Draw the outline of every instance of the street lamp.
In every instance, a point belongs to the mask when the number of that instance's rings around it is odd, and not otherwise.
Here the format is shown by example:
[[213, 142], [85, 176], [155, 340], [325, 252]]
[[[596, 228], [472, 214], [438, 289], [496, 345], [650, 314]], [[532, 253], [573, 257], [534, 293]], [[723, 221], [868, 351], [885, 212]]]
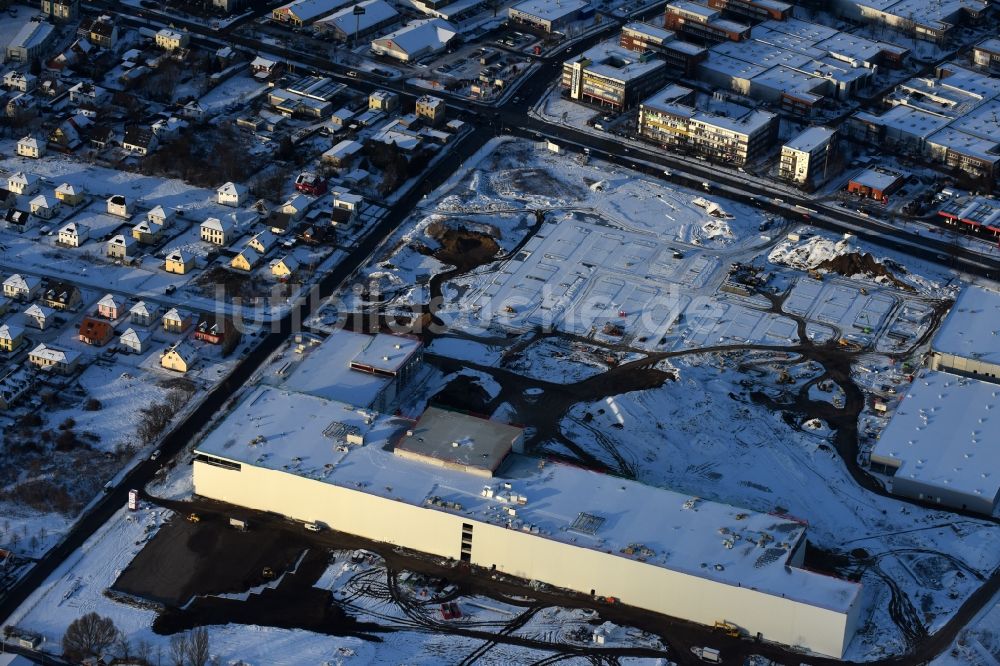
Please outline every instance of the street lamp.
[[356, 45], [360, 28], [360, 17], [366, 13], [366, 8], [359, 4], [358, 4], [353, 7], [353, 13], [355, 17], [356, 23], [356, 27], [353, 40], [353, 47], [357, 48]]

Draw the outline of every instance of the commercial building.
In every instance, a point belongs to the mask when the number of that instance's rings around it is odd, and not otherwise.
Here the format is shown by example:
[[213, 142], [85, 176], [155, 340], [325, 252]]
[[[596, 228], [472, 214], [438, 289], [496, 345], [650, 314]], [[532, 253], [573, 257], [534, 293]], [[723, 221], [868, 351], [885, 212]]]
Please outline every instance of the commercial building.
[[748, 39], [751, 33], [750, 26], [725, 19], [720, 11], [689, 0], [680, 0], [667, 4], [663, 27], [683, 34], [688, 38], [698, 42], [710, 44], [727, 41], [742, 41]]
[[965, 230], [972, 230], [979, 234], [996, 239], [1000, 237], [1000, 200], [978, 196], [949, 198], [938, 212], [939, 217], [943, 218], [947, 224], [958, 226]]
[[932, 342], [931, 353], [928, 359], [928, 366], [933, 370], [942, 370], [1000, 384], [1000, 292], [977, 286], [968, 286], [959, 295]]
[[66, 23], [76, 20], [79, 14], [79, 0], [41, 0], [41, 12], [55, 22], [60, 23]]
[[904, 179], [901, 174], [881, 168], [866, 168], [850, 179], [847, 188], [848, 192], [884, 202], [888, 202], [890, 195], [902, 186]]
[[696, 109], [694, 91], [679, 85], [670, 85], [644, 101], [640, 106], [638, 121], [639, 134], [667, 148], [680, 148], [716, 161], [740, 165], [753, 161], [762, 156], [773, 146], [777, 131], [777, 117], [774, 113], [731, 106], [743, 112], [722, 116]]
[[348, 403], [362, 408], [388, 411], [422, 366], [422, 345], [417, 339], [385, 334], [369, 335], [338, 329], [310, 352], [306, 360], [295, 369], [283, 384], [285, 388], [331, 400]]
[[590, 4], [589, 0], [527, 0], [509, 8], [508, 17], [512, 23], [548, 33], [561, 31], [569, 24], [593, 15], [593, 9]]
[[829, 174], [830, 159], [835, 151], [835, 142], [836, 130], [828, 127], [810, 127], [783, 145], [779, 165], [779, 178], [801, 185], [810, 185], [824, 182]]
[[331, 15], [316, 22], [317, 29], [324, 30], [332, 34], [336, 40], [347, 42], [367, 38], [396, 23], [399, 19], [399, 15], [393, 7], [384, 0], [366, 0], [337, 11]]
[[1000, 69], [1000, 38], [989, 38], [978, 44], [973, 47], [973, 62], [978, 66], [986, 69], [995, 70]]
[[986, 0], [834, 0], [828, 10], [850, 20], [881, 23], [886, 26], [928, 41], [943, 42], [949, 38], [957, 26], [970, 22], [978, 21], [987, 11], [990, 3]]
[[707, 0], [707, 4], [711, 8], [720, 10], [727, 14], [743, 20], [749, 20], [755, 22], [770, 20], [784, 20], [792, 16], [793, 5], [775, 0]]
[[5, 49], [5, 62], [12, 62], [29, 63], [42, 56], [55, 36], [55, 26], [51, 23], [35, 20], [31, 20], [23, 25]]
[[[1000, 455], [995, 428], [1000, 427], [1000, 385], [944, 372], [922, 370], [914, 379], [871, 453], [872, 470], [888, 476], [889, 489], [895, 494], [958, 509], [991, 514], [995, 508], [1000, 490]], [[996, 326], [1000, 320], [995, 315], [992, 321]]]
[[563, 63], [562, 87], [567, 90], [570, 98], [620, 111], [632, 107], [662, 85], [670, 71], [667, 64], [650, 52], [638, 53], [621, 48], [613, 39], [596, 45], [573, 59]]
[[350, 3], [350, 0], [294, 0], [294, 1], [272, 10], [271, 15], [272, 19], [279, 22], [286, 23], [296, 26], [301, 26], [309, 24], [323, 17], [328, 15]]
[[434, 18], [414, 21], [399, 29], [372, 41], [371, 49], [374, 54], [388, 56], [404, 62], [410, 62], [444, 50], [459, 32], [455, 26], [441, 19]]
[[696, 70], [697, 65], [707, 57], [708, 50], [695, 44], [679, 39], [674, 31], [669, 30], [646, 23], [633, 22], [623, 26], [618, 45], [627, 50], [642, 53], [648, 51], [654, 52], [666, 62], [669, 68], [677, 70], [684, 76], [691, 76]]
[[704, 500], [567, 465], [545, 462], [516, 453], [517, 427], [432, 409], [415, 425], [363, 411], [343, 403], [271, 387], [261, 387], [251, 392], [195, 449], [194, 492], [202, 496], [321, 525], [368, 539], [595, 596], [615, 597], [620, 603], [707, 625], [724, 618], [752, 635], [840, 658], [857, 624], [861, 585], [802, 569], [807, 530], [803, 523]]

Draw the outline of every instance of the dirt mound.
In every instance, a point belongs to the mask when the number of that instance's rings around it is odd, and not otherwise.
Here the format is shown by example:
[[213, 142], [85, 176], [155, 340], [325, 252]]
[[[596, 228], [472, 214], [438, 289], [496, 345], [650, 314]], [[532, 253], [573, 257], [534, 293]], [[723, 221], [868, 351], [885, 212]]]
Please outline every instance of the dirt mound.
[[824, 270], [849, 277], [855, 275], [864, 275], [871, 278], [883, 277], [897, 287], [909, 291], [914, 291], [913, 287], [899, 279], [882, 264], [877, 261], [870, 253], [859, 254], [855, 252], [840, 255], [822, 262], [815, 267], [818, 270]]
[[499, 242], [487, 232], [435, 223], [431, 223], [426, 230], [427, 235], [439, 244], [439, 248], [431, 248], [419, 243], [415, 245], [415, 249], [422, 254], [432, 256], [443, 263], [455, 266], [461, 272], [471, 270], [494, 259], [500, 250]]

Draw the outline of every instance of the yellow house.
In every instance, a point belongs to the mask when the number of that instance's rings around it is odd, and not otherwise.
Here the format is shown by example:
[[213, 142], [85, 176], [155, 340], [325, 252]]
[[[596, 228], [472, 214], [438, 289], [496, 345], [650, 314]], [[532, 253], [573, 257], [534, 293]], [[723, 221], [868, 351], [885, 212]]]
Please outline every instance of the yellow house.
[[154, 244], [158, 242], [162, 234], [162, 226], [150, 223], [148, 220], [143, 220], [134, 226], [132, 232], [132, 237], [139, 242], [145, 244]]
[[288, 278], [297, 270], [299, 266], [295, 258], [289, 255], [271, 262], [271, 271], [273, 276], [280, 279]]
[[18, 326], [10, 324], [5, 324], [0, 327], [0, 350], [7, 352], [14, 351], [21, 343], [23, 339], [23, 329]]
[[66, 205], [71, 206], [75, 206], [83, 202], [85, 197], [85, 190], [80, 186], [75, 186], [68, 183], [63, 183], [55, 189], [55, 196], [57, 200]]
[[248, 272], [252, 270], [254, 266], [258, 263], [260, 256], [257, 251], [250, 247], [245, 247], [242, 251], [233, 258], [231, 262], [231, 267], [235, 269]]
[[184, 274], [193, 268], [195, 264], [194, 257], [188, 253], [179, 249], [169, 252], [165, 259], [165, 270], [170, 273], [180, 274]]
[[183, 373], [188, 372], [195, 364], [197, 360], [197, 352], [194, 347], [184, 341], [180, 341], [161, 352], [161, 366], [166, 369]]

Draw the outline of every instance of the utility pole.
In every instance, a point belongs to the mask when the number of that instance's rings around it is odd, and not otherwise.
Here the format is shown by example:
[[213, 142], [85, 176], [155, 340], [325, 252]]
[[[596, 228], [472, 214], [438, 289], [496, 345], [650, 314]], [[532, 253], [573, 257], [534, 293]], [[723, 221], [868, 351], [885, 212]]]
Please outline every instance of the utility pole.
[[353, 13], [355, 17], [356, 23], [356, 27], [355, 32], [353, 38], [353, 47], [356, 48], [360, 26], [360, 17], [366, 13], [366, 9], [363, 5], [358, 4], [353, 7]]

